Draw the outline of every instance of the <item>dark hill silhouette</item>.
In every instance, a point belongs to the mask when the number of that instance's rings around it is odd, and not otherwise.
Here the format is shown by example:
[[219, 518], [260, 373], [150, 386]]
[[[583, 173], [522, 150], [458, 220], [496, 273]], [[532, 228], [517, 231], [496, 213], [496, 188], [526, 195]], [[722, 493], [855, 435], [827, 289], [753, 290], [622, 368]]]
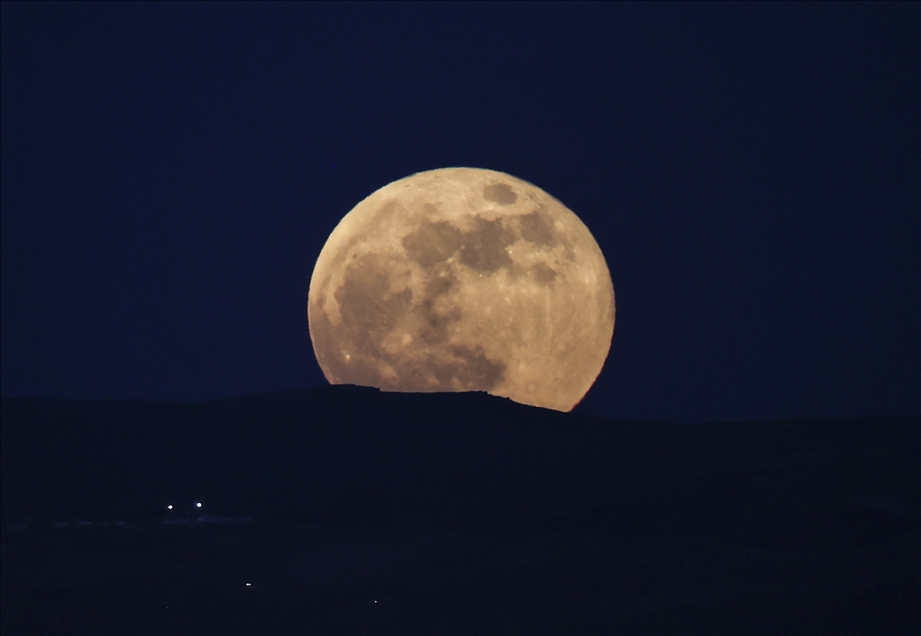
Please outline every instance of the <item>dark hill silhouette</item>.
[[[605, 420], [529, 407], [483, 394], [396, 394], [348, 385], [196, 403], [9, 399], [2, 400], [3, 632], [156, 632], [172, 620], [153, 605], [138, 609], [141, 598], [161, 599], [171, 589], [174, 609], [187, 600], [181, 631], [224, 633], [319, 632], [458, 633], [767, 633], [908, 633], [918, 626], [921, 528], [921, 424], [918, 417], [679, 425]], [[92, 571], [103, 605], [88, 605], [79, 590], [82, 573]], [[125, 555], [172, 564], [154, 577], [150, 566], [106, 566]], [[49, 528], [75, 519], [126, 522], [126, 526]], [[239, 599], [243, 579], [255, 572], [262, 578], [258, 591]], [[209, 521], [181, 527], [159, 523], [208, 513]], [[210, 580], [177, 593], [189, 576]]]

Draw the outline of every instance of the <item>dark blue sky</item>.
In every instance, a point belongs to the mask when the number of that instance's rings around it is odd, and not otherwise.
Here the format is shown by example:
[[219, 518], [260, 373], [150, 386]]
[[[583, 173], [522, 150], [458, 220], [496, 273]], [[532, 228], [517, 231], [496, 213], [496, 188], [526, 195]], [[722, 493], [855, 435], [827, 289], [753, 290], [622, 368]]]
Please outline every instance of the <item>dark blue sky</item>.
[[314, 4], [68, 4], [2, 3], [0, 98], [0, 200], [2, 251], [0, 314], [2, 394], [8, 396], [133, 397], [196, 400], [326, 383], [311, 352], [305, 302], [313, 264], [332, 227], [360, 200], [386, 183], [419, 171], [450, 166], [490, 167], [530, 181], [566, 203], [591, 229], [608, 259], [617, 298], [617, 325], [606, 368], [580, 409], [622, 417], [687, 421], [915, 413], [921, 411], [921, 11], [919, 3], [705, 4]]

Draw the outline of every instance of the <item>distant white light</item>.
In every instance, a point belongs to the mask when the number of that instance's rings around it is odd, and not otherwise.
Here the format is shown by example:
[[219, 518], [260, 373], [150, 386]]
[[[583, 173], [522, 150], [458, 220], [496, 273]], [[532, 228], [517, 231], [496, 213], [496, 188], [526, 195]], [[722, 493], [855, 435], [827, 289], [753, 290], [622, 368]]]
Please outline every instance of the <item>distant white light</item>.
[[248, 582], [245, 584], [247, 587], [251, 587], [252, 585], [252, 584]]
[[172, 504], [168, 504], [170, 505], [167, 505], [167, 509], [170, 510], [174, 509]]
[[376, 600], [374, 600], [373, 603], [376, 604], [379, 602]]
[[196, 506], [197, 508], [201, 508], [202, 507], [202, 503], [198, 502], [197, 501]]

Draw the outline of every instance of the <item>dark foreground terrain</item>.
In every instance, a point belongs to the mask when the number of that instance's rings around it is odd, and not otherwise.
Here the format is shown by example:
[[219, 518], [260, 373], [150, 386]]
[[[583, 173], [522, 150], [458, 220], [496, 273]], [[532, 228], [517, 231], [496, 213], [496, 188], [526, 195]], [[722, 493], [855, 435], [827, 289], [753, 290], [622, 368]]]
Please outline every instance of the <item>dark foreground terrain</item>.
[[390, 394], [352, 387], [333, 387], [203, 403], [12, 400], [2, 401], [2, 634], [511, 634], [914, 634], [921, 626], [921, 417], [736, 424], [676, 425], [601, 420], [531, 408], [481, 394], [422, 395]]

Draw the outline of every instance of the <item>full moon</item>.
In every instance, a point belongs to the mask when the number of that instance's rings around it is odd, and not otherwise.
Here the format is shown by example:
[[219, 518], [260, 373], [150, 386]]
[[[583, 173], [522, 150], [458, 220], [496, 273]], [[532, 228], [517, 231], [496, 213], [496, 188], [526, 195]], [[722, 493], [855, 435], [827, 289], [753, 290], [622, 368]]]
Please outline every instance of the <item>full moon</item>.
[[593, 236], [577, 216], [556, 199], [530, 183], [501, 172], [469, 168], [448, 168], [418, 173], [386, 185], [356, 205], [334, 229], [319, 256], [311, 278], [308, 299], [308, 319], [311, 338], [319, 365], [330, 383], [372, 386], [386, 391], [427, 392], [483, 391], [521, 403], [568, 412], [579, 403], [597, 378], [609, 352], [615, 321], [614, 290], [606, 261]]

